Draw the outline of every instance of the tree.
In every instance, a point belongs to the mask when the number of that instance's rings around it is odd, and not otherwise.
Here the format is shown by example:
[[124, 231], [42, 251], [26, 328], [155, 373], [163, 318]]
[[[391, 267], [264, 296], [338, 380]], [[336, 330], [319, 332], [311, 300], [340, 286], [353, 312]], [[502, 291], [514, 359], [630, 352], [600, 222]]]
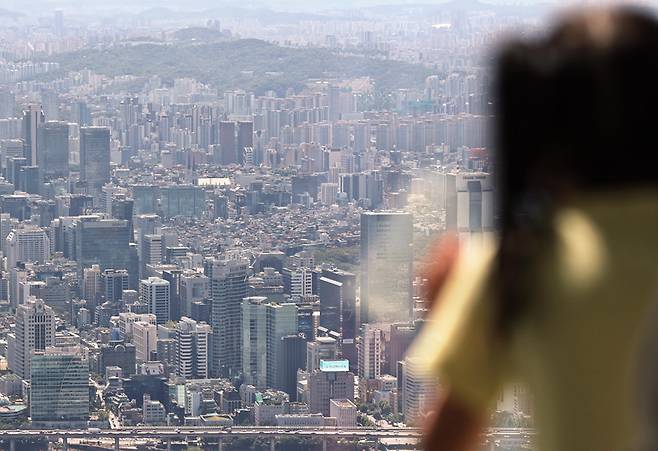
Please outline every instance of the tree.
[[389, 402], [387, 401], [380, 401], [378, 405], [378, 407], [381, 412], [384, 416], [390, 415], [392, 413], [392, 409]]

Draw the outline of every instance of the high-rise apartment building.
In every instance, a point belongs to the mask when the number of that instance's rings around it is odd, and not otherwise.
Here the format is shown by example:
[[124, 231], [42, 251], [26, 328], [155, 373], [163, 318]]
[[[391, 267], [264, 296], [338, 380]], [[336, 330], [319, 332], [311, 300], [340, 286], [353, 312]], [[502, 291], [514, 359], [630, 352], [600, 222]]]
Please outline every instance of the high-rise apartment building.
[[178, 323], [176, 329], [176, 374], [187, 379], [205, 379], [209, 377], [209, 369], [210, 345], [212, 332], [210, 327], [207, 323], [198, 322], [186, 317], [182, 317]]
[[335, 204], [337, 200], [338, 188], [338, 183], [320, 183], [320, 202], [325, 205], [331, 205]]
[[412, 305], [413, 222], [411, 214], [405, 213], [383, 212], [369, 212], [361, 214], [361, 323], [378, 322], [397, 322], [407, 320], [411, 317]]
[[31, 298], [24, 304], [16, 306], [16, 321], [14, 333], [8, 335], [8, 365], [10, 370], [25, 380], [30, 380], [31, 371], [31, 356], [36, 351], [44, 351], [47, 347], [55, 345], [55, 314], [53, 309], [45, 304], [42, 299]]
[[170, 318], [170, 282], [157, 277], [150, 277], [140, 281], [140, 302], [147, 305], [149, 313], [155, 314], [157, 319], [157, 324], [165, 324]]

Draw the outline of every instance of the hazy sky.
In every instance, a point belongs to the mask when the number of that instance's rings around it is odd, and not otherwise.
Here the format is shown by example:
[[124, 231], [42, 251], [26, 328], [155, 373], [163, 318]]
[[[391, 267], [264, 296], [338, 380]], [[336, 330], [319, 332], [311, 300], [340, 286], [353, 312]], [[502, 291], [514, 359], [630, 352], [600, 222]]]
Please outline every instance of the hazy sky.
[[[215, 7], [225, 5], [249, 7], [264, 7], [269, 6], [273, 9], [283, 8], [288, 9], [300, 8], [306, 10], [313, 8], [324, 9], [328, 7], [338, 8], [344, 8], [391, 4], [436, 4], [446, 1], [398, 0], [244, 0], [240, 2], [229, 0], [114, 0], [33, 0], [29, 1], [21, 0], [3, 0], [0, 5], [8, 9], [18, 10], [30, 6], [37, 6], [54, 8], [61, 7], [70, 7], [76, 5], [80, 7], [98, 6], [107, 7], [122, 5], [130, 5], [134, 7], [147, 7], [160, 6], [178, 9], [182, 8], [199, 7]], [[487, 3], [518, 4], [527, 4], [552, 2], [557, 0], [483, 0]]]
[[[447, 0], [242, 0], [238, 3], [234, 0], [28, 0], [0, 0], [0, 8], [23, 12], [40, 16], [51, 14], [53, 9], [61, 9], [66, 13], [70, 11], [72, 15], [79, 13], [89, 13], [95, 11], [122, 11], [139, 12], [149, 8], [165, 7], [174, 10], [186, 10], [196, 11], [219, 8], [223, 6], [230, 7], [267, 9], [283, 11], [297, 11], [306, 13], [340, 9], [349, 9], [379, 5], [391, 5], [420, 4], [436, 5]], [[485, 3], [515, 5], [528, 5], [547, 4], [560, 7], [572, 4], [598, 4], [611, 1], [615, 3], [658, 3], [658, 0], [639, 0], [635, 1], [613, 0], [608, 1], [602, 0], [479, 0]], [[452, 0], [456, 2], [474, 2], [478, 0]]]

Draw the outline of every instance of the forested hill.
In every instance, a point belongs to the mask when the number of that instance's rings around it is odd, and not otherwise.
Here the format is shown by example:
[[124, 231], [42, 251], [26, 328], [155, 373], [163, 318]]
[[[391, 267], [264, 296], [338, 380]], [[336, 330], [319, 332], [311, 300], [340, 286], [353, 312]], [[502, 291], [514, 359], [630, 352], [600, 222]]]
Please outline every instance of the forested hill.
[[288, 87], [298, 88], [309, 79], [332, 77], [358, 77], [369, 76], [374, 79], [378, 87], [385, 90], [420, 86], [430, 71], [421, 66], [394, 61], [388, 61], [361, 56], [340, 56], [327, 49], [311, 48], [289, 48], [254, 39], [244, 39], [227, 42], [208, 43], [144, 44], [119, 46], [102, 50], [85, 50], [59, 55], [57, 60], [65, 71], [87, 69], [110, 76], [123, 75], [148, 76], [159, 75], [166, 79], [191, 77], [221, 89], [241, 88], [261, 93], [269, 89], [280, 91]]

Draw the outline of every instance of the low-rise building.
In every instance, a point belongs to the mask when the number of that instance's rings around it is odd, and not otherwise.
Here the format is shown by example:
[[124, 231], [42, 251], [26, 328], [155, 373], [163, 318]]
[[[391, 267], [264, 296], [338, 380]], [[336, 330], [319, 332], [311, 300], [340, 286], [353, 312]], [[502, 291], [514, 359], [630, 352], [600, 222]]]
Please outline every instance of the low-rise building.
[[355, 404], [348, 399], [332, 399], [330, 402], [330, 417], [336, 418], [336, 425], [339, 427], [355, 427], [357, 424], [357, 409]]
[[150, 395], [145, 394], [143, 398], [143, 403], [142, 410], [143, 420], [144, 424], [151, 425], [162, 425], [166, 423], [166, 411], [164, 407], [161, 402], [151, 400]]

